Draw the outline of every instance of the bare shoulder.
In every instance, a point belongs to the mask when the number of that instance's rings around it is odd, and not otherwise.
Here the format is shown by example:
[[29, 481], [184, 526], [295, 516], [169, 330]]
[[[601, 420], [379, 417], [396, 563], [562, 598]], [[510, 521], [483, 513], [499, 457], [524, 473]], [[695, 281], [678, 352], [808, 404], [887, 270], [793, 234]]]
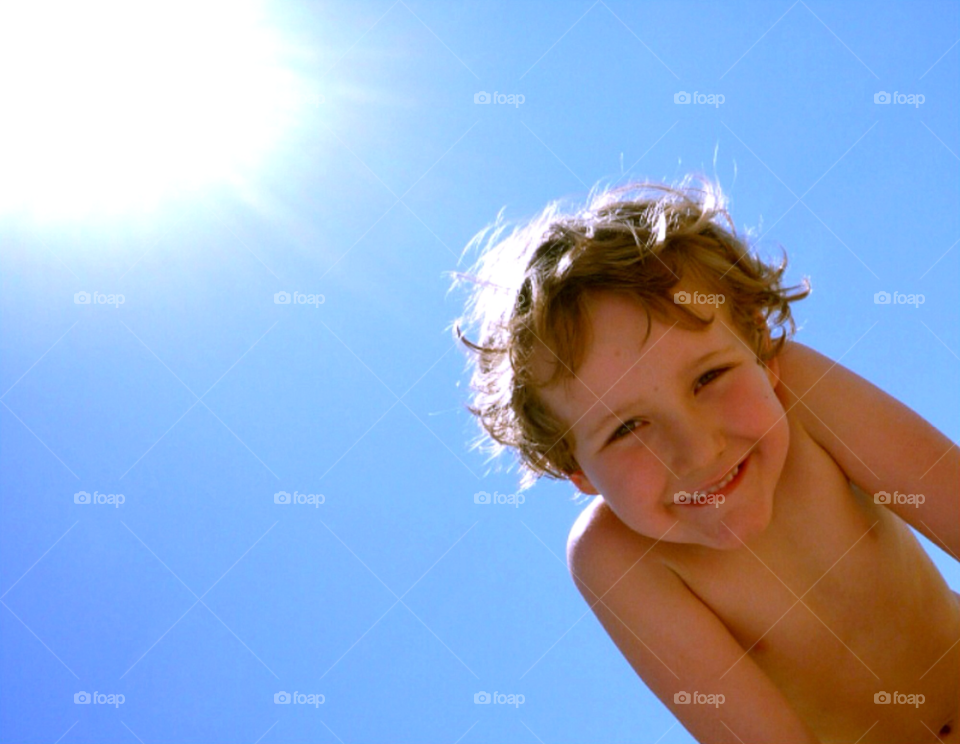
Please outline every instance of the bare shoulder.
[[[739, 645], [719, 617], [693, 593], [656, 553], [657, 541], [633, 531], [621, 522], [600, 496], [585, 508], [571, 530], [567, 544], [568, 565], [579, 590], [613, 642], [649, 689], [676, 715], [691, 734], [700, 742], [775, 741], [781, 744], [814, 744], [816, 736], [791, 708], [781, 692]], [[706, 694], [715, 705], [687, 705], [690, 690]]]
[[[788, 339], [777, 357], [779, 365], [779, 375], [778, 394], [795, 407], [819, 381], [820, 382], [836, 363], [813, 349], [797, 342]], [[799, 410], [794, 412], [799, 414], [803, 412]]]
[[[789, 339], [777, 357], [779, 373], [775, 392], [780, 401], [791, 424], [796, 427], [813, 443], [823, 451], [832, 456], [818, 433], [822, 428], [822, 420], [818, 420], [810, 406], [810, 402], [830, 385], [839, 374], [848, 373], [854, 387], [865, 382], [829, 358], [809, 347]], [[835, 412], [846, 411], [846, 402], [841, 399], [832, 401]]]
[[[641, 558], [649, 554], [656, 541], [632, 530], [617, 517], [601, 496], [596, 496], [581, 513], [570, 530], [567, 543], [567, 563], [572, 576], [581, 592], [589, 600], [591, 595], [601, 596], [630, 569], [640, 569]], [[652, 566], [656, 559], [652, 555], [650, 561], [642, 561], [646, 567]]]
[[781, 384], [777, 394], [814, 441], [832, 457], [848, 478], [866, 493], [913, 497], [912, 501], [887, 500], [886, 506], [933, 542], [944, 547], [955, 556], [960, 554], [960, 451], [954, 442], [908, 406], [844, 366], [801, 344], [788, 341], [778, 357]]
[[870, 383], [840, 363], [803, 344], [788, 339], [778, 357], [781, 392], [796, 406], [796, 413], [806, 428], [815, 434], [817, 427], [817, 418], [812, 414], [821, 412], [815, 409], [817, 403], [823, 404], [825, 399], [830, 405], [822, 406], [833, 412], [848, 415], [852, 413], [852, 404], [864, 396], [888, 396]]

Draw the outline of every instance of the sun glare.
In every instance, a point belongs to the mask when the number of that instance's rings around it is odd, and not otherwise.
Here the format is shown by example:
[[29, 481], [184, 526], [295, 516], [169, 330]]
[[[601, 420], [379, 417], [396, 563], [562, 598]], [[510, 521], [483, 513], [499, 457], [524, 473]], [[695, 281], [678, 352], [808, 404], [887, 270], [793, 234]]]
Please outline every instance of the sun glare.
[[55, 2], [29, 0], [0, 4], [0, 213], [25, 212], [48, 216], [124, 211], [154, 205], [164, 198], [218, 183], [239, 183], [249, 176], [300, 110], [318, 106], [318, 95], [281, 62], [279, 36], [267, 27], [261, 6], [249, 2], [98, 0]]

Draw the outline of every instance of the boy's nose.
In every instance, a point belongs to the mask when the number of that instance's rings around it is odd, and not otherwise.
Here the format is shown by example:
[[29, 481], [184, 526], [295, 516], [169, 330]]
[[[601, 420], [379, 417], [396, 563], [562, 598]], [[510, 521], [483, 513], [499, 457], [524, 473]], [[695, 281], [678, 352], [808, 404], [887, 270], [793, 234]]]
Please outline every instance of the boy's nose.
[[679, 478], [690, 477], [696, 478], [707, 475], [721, 460], [726, 447], [725, 437], [719, 429], [700, 420], [682, 419], [677, 422], [673, 448], [675, 454], [673, 459], [675, 463], [674, 472]]

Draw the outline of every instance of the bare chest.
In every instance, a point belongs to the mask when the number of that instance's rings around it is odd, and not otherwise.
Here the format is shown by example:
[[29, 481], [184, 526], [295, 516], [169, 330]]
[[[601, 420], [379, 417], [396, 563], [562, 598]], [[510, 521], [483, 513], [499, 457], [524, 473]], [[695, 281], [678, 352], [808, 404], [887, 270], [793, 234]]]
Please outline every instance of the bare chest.
[[[761, 667], [824, 741], [937, 741], [931, 733], [950, 720], [957, 735], [957, 710], [960, 697], [960, 605], [904, 522], [850, 485], [835, 463], [812, 442], [807, 442], [782, 479], [791, 484], [778, 493], [771, 525], [759, 540], [739, 551], [664, 552], [665, 559], [697, 596], [717, 614], [744, 649], [744, 657]], [[881, 703], [877, 694], [923, 696], [923, 703]]]

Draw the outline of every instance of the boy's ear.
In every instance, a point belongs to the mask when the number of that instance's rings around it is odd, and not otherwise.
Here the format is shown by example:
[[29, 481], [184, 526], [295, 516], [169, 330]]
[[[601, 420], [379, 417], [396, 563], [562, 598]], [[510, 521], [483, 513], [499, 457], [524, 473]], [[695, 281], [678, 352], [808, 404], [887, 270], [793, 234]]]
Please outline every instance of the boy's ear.
[[594, 487], [586, 476], [582, 471], [578, 471], [569, 474], [570, 479], [578, 489], [580, 492], [590, 495], [597, 495], [599, 494], [598, 490]]

